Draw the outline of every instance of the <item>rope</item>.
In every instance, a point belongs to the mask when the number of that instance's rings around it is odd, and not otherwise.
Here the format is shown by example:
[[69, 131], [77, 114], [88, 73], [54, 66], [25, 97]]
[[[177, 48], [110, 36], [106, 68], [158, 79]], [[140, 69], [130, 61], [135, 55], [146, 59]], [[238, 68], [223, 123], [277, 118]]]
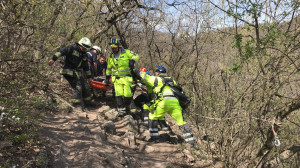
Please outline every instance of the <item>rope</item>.
[[275, 122], [275, 118], [274, 118], [272, 126], [272, 130], [274, 137], [274, 145], [277, 147], [281, 145], [279, 138], [277, 135], [277, 133], [276, 133], [274, 128]]

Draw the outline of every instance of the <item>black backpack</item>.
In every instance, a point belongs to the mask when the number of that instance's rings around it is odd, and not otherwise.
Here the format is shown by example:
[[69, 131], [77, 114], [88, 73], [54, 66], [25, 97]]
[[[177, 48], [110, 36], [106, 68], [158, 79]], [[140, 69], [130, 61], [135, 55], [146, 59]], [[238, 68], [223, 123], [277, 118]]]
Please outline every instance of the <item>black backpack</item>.
[[164, 84], [162, 88], [161, 87], [161, 92], [165, 86], [169, 86], [173, 93], [179, 101], [180, 105], [181, 106], [183, 110], [187, 108], [190, 103], [190, 99], [184, 94], [182, 87], [178, 86], [180, 85], [175, 85], [173, 79], [170, 77], [162, 77], [163, 79], [163, 84]]

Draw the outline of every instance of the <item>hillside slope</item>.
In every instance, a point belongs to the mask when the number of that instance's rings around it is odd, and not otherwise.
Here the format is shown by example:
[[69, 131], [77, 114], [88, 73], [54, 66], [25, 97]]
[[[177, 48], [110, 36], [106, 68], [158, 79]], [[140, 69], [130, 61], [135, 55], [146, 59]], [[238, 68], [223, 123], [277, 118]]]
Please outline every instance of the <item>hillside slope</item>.
[[[104, 99], [97, 99], [102, 107], [86, 110], [83, 112], [74, 112], [66, 114], [59, 113], [48, 116], [41, 122], [42, 126], [41, 133], [48, 144], [48, 149], [51, 156], [50, 167], [127, 167], [176, 167], [205, 167], [210, 165], [209, 162], [201, 161], [195, 157], [197, 152], [191, 149], [189, 145], [182, 145], [180, 136], [170, 136], [160, 131], [161, 138], [161, 142], [156, 144], [148, 142], [149, 137], [149, 133], [146, 128], [137, 123], [130, 115], [128, 115], [113, 122], [108, 119], [115, 111], [111, 95]], [[113, 123], [115, 124], [116, 131], [107, 130], [105, 125], [109, 125]], [[174, 128], [177, 125], [172, 124]]]

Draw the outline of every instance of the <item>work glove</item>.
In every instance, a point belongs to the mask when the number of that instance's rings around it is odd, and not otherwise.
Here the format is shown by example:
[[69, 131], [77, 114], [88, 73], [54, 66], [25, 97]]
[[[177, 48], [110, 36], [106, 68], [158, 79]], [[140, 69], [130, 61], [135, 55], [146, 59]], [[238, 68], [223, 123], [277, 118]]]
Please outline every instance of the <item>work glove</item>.
[[110, 75], [106, 75], [106, 79], [102, 82], [106, 84], [106, 86], [108, 86], [110, 81], [111, 76]]
[[141, 80], [140, 72], [139, 69], [132, 69], [131, 72], [133, 77], [137, 79], [137, 80]]
[[135, 102], [131, 102], [130, 107], [130, 112], [134, 113], [137, 112], [137, 108], [135, 104], [133, 103]]
[[48, 63], [49, 66], [52, 66], [53, 65], [55, 61], [52, 59], [50, 59]]
[[132, 60], [129, 60], [129, 67], [130, 69], [134, 69], [135, 60], [134, 59], [130, 59]]
[[154, 114], [154, 112], [156, 109], [156, 107], [153, 107], [150, 111], [151, 114]]

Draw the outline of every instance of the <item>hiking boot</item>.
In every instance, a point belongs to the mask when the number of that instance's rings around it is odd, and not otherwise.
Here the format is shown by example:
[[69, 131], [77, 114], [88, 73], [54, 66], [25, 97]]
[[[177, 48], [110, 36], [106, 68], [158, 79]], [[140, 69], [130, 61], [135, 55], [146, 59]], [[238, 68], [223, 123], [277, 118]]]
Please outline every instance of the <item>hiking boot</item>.
[[191, 145], [193, 149], [194, 148], [195, 150], [199, 150], [200, 149], [197, 143], [195, 142], [194, 141]]
[[117, 107], [117, 112], [120, 114], [126, 114], [127, 112], [126, 113], [126, 108], [124, 107]]
[[150, 143], [159, 143], [159, 139], [158, 138], [154, 138], [152, 137], [147, 141]]
[[139, 125], [140, 130], [143, 130], [141, 132], [148, 130], [148, 126], [142, 125], [143, 124]]
[[149, 117], [148, 116], [144, 116], [143, 120], [143, 124], [148, 127], [149, 125]]
[[176, 135], [171, 129], [168, 131], [166, 131], [166, 133], [172, 136]]
[[102, 93], [102, 97], [106, 97], [106, 91], [103, 91]]
[[96, 107], [100, 104], [97, 103], [93, 100], [89, 101], [86, 101], [85, 104], [86, 107]]
[[118, 109], [117, 112], [118, 110], [118, 117], [122, 117], [126, 116], [127, 112], [126, 114], [126, 111], [125, 111], [121, 109], [122, 110]]
[[175, 134], [170, 127], [163, 127], [161, 130], [168, 134], [174, 136], [172, 135], [176, 135]]
[[78, 105], [74, 105], [76, 106], [73, 106], [72, 111], [75, 112], [83, 112], [83, 110], [82, 106]]
[[122, 118], [126, 116], [126, 113], [120, 113], [119, 112], [118, 117], [120, 117]]
[[148, 127], [149, 125], [148, 119], [147, 121], [144, 121], [143, 124], [144, 126]]
[[163, 131], [168, 132], [166, 131], [170, 131], [170, 128], [168, 127], [163, 127], [162, 130]]

